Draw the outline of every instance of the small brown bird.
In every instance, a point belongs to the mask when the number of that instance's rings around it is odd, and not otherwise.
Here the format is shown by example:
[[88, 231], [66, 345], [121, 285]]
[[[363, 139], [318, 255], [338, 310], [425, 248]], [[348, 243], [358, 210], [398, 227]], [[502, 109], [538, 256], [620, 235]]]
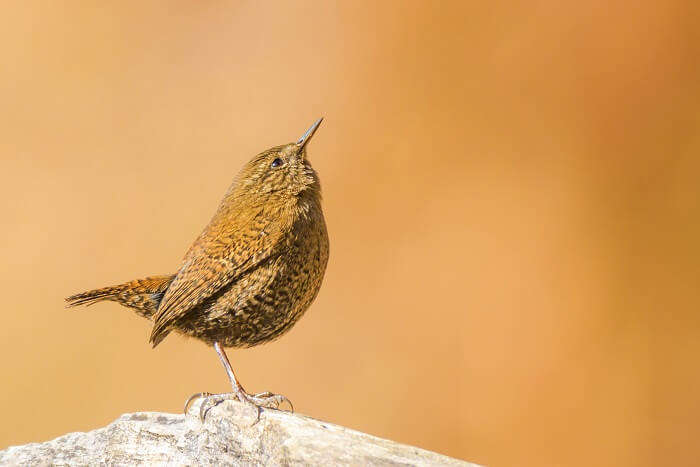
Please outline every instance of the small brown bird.
[[154, 321], [149, 340], [155, 347], [172, 331], [197, 338], [214, 347], [230, 379], [234, 393], [221, 394], [197, 393], [186, 402], [185, 411], [195, 397], [207, 397], [200, 410], [202, 420], [209, 408], [226, 399], [235, 398], [258, 407], [277, 407], [288, 398], [267, 392], [252, 395], [246, 392], [236, 378], [223, 347], [250, 347], [276, 339], [289, 330], [309, 307], [319, 291], [328, 261], [329, 242], [321, 204], [321, 191], [319, 178], [306, 157], [306, 146], [321, 122], [319, 118], [297, 142], [275, 147], [261, 153], [248, 162], [235, 179], [210, 222], [188, 250], [176, 274], [150, 277], [74, 295], [66, 299], [68, 306], [88, 305], [105, 300], [114, 301], [133, 309], [140, 315]]

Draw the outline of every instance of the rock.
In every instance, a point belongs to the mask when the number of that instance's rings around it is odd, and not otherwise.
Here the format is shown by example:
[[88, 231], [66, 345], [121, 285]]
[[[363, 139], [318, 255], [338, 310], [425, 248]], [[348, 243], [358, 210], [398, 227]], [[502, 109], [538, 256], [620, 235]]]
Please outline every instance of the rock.
[[253, 408], [236, 401], [225, 401], [210, 410], [203, 425], [198, 417], [199, 404], [194, 404], [187, 416], [152, 412], [142, 412], [124, 415], [106, 427], [92, 431], [71, 433], [47, 442], [11, 447], [0, 452], [0, 465], [123, 465], [146, 464], [199, 465], [412, 465], [476, 465], [414, 447], [379, 438], [360, 432], [300, 415], [274, 410], [263, 409], [257, 424]]

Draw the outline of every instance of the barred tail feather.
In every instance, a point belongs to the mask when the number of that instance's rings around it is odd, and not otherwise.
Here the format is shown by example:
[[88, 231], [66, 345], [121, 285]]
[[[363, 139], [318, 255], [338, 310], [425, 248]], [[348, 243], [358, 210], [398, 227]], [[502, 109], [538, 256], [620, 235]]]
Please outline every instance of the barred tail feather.
[[114, 301], [133, 309], [140, 315], [150, 319], [156, 312], [162, 298], [173, 279], [175, 275], [155, 276], [132, 281], [115, 286], [101, 288], [73, 295], [65, 299], [69, 308], [81, 305], [89, 306], [95, 303], [106, 300]]
[[72, 307], [82, 305], [89, 306], [100, 301], [107, 300], [111, 300], [120, 290], [118, 286], [116, 287], [107, 287], [76, 294], [66, 298], [67, 307]]

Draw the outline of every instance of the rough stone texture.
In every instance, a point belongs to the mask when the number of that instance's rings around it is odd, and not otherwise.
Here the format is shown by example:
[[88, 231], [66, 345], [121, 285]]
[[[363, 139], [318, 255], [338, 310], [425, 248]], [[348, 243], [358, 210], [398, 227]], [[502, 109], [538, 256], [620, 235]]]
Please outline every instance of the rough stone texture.
[[12, 447], [0, 452], [0, 465], [123, 465], [146, 464], [193, 465], [447, 465], [475, 465], [411, 446], [401, 444], [300, 415], [273, 410], [263, 410], [257, 424], [253, 409], [238, 402], [226, 401], [211, 409], [203, 425], [196, 415], [200, 407], [196, 403], [188, 416], [150, 412], [126, 414], [107, 426], [87, 433], [78, 432], [65, 435], [48, 442]]

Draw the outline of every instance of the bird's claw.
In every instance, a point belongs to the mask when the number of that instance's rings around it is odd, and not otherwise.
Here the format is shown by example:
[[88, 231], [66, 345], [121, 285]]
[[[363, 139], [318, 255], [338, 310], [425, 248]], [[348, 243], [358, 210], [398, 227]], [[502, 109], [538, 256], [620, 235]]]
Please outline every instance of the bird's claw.
[[294, 407], [292, 403], [286, 396], [279, 394], [274, 394], [268, 391], [267, 391], [252, 395], [248, 395], [249, 400], [259, 407], [273, 408], [279, 410], [283, 410], [279, 407], [286, 402], [290, 408], [290, 412], [294, 413]]
[[192, 402], [199, 398], [207, 398], [213, 394], [206, 392], [198, 392], [189, 397], [186, 402], [184, 406], [184, 410], [183, 411], [186, 416], [192, 403]]

